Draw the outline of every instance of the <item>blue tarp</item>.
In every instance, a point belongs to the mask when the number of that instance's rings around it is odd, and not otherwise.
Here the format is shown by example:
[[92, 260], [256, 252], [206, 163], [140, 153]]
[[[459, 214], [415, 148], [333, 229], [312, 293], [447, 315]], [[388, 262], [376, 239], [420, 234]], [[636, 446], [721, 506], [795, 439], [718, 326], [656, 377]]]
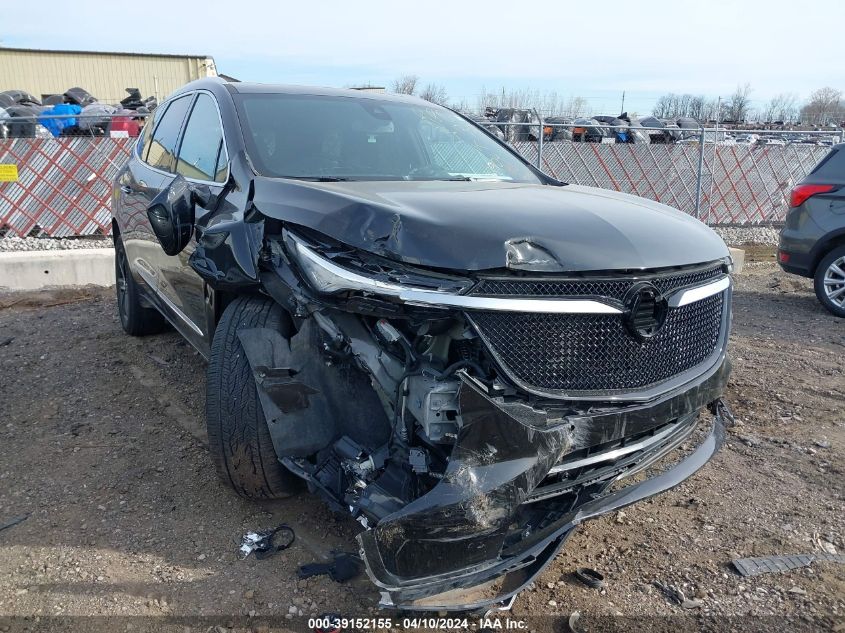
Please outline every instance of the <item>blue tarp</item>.
[[39, 117], [38, 122], [50, 131], [54, 137], [60, 136], [62, 130], [68, 127], [75, 126], [77, 123], [75, 116], [69, 116], [61, 118], [46, 118], [45, 115], [79, 115], [83, 111], [80, 106], [72, 104], [57, 104], [48, 109], [44, 110]]

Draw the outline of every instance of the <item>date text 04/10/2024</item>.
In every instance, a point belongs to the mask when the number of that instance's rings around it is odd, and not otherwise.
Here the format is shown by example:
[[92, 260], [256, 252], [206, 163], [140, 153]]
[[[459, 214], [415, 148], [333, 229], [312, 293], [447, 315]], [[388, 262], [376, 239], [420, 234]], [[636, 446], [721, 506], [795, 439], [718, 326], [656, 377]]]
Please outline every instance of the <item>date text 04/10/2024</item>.
[[308, 623], [309, 629], [322, 631], [363, 630], [390, 629], [400, 626], [403, 630], [424, 629], [447, 630], [466, 630], [475, 624], [478, 629], [499, 630], [527, 630], [527, 623], [519, 619], [492, 617], [484, 617], [474, 621], [467, 618], [417, 617], [404, 618], [400, 621], [395, 621], [391, 618], [351, 618], [326, 616], [322, 618], [311, 618]]

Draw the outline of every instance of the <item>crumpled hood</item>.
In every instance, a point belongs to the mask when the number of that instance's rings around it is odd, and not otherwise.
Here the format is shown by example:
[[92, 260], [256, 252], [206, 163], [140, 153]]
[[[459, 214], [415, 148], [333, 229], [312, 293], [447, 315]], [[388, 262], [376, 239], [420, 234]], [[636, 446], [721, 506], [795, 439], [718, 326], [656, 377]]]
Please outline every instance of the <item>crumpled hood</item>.
[[613, 191], [570, 185], [564, 187], [492, 182], [397, 181], [324, 183], [258, 178], [254, 182], [254, 206], [266, 216], [305, 226], [350, 246], [407, 263], [458, 270], [478, 270], [504, 268], [506, 263], [506, 241], [526, 240], [552, 254], [566, 271], [655, 268], [702, 263], [729, 255], [724, 242], [703, 223], [666, 205]]

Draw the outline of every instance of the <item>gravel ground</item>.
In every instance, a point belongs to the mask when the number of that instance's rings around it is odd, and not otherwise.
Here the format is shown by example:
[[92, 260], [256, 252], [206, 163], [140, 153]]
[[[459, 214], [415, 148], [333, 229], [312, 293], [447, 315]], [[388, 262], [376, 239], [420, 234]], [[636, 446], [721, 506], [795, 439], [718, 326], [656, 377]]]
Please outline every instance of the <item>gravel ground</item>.
[[101, 248], [113, 248], [113, 243], [111, 237], [75, 238], [43, 238], [27, 237], [25, 238], [8, 236], [0, 238], [0, 252], [19, 251], [58, 250]]
[[[40, 238], [0, 237], [0, 252], [7, 251], [58, 250], [84, 248], [113, 248], [111, 237], [89, 238]], [[746, 244], [771, 245], [776, 246], [778, 242], [779, 229], [772, 227], [714, 227], [714, 229], [729, 246], [740, 246]]]
[[[0, 533], [0, 630], [208, 631], [306, 629], [306, 616], [330, 611], [360, 615], [375, 613], [377, 594], [363, 577], [341, 586], [326, 578], [296, 580], [297, 565], [326, 559], [331, 549], [352, 550], [357, 525], [347, 518], [333, 516], [318, 499], [305, 494], [281, 501], [257, 504], [240, 499], [218, 482], [206, 451], [203, 423], [204, 362], [173, 332], [146, 338], [127, 338], [120, 329], [112, 296], [99, 291], [0, 296], [0, 524], [22, 514], [29, 519]], [[569, 615], [579, 611], [578, 631], [621, 629], [658, 630], [845, 630], [845, 565], [821, 563], [793, 572], [741, 578], [728, 563], [738, 557], [845, 550], [845, 425], [842, 365], [845, 325], [818, 306], [807, 280], [787, 275], [770, 263], [751, 263], [737, 279], [731, 351], [735, 368], [727, 395], [737, 418], [724, 449], [703, 470], [674, 491], [582, 526], [536, 584], [517, 598], [511, 617], [525, 620], [530, 631], [565, 631]], [[247, 530], [276, 526], [285, 521], [298, 533], [294, 547], [266, 560], [238, 559], [237, 544]], [[570, 574], [579, 565], [603, 571], [607, 587], [599, 591], [578, 584]], [[652, 584], [656, 579], [702, 602], [697, 609], [683, 610]]]
[[729, 246], [742, 246], [748, 244], [752, 244], [770, 246], [777, 246], [779, 239], [780, 227], [762, 226], [757, 226], [753, 227], [712, 227]]

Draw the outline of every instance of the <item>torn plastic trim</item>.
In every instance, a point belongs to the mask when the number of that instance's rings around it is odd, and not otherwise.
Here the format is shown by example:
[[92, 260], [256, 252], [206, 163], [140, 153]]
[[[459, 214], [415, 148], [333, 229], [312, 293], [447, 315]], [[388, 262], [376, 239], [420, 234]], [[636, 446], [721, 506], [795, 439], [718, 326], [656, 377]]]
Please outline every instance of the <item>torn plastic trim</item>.
[[673, 424], [673, 433], [666, 438], [664, 442], [651, 445], [637, 454], [630, 454], [619, 459], [614, 463], [589, 469], [579, 477], [572, 479], [564, 479], [556, 483], [544, 484], [535, 489], [527, 499], [526, 504], [539, 503], [569, 493], [605, 482], [616, 481], [629, 477], [649, 467], [666, 456], [687, 440], [698, 426], [698, 411], [686, 416]]
[[642, 450], [659, 443], [671, 435], [675, 431], [674, 427], [668, 427], [654, 435], [624, 446], [614, 450], [598, 453], [584, 458], [555, 465], [550, 469], [549, 474], [557, 474], [573, 470], [604, 461], [609, 461]]
[[590, 299], [524, 299], [472, 296], [451, 293], [444, 290], [436, 290], [387, 282], [360, 274], [342, 267], [319, 254], [291, 233], [287, 233], [303, 270], [309, 281], [319, 292], [330, 294], [335, 292], [355, 290], [397, 298], [401, 301], [415, 305], [435, 307], [519, 312], [621, 314], [624, 309], [603, 301]]
[[464, 420], [445, 470], [438, 484], [431, 490], [380, 521], [370, 533], [378, 551], [379, 565], [385, 578], [415, 582], [420, 578], [452, 575], [455, 568], [492, 564], [498, 555], [514, 512], [552, 467], [572, 446], [572, 428], [564, 424], [543, 428], [531, 424], [531, 408], [525, 405], [491, 401], [473, 384], [463, 381], [458, 395], [460, 414]]
[[[473, 280], [427, 271], [421, 271], [396, 262], [389, 262], [370, 253], [319, 242], [314, 238], [304, 239], [285, 227], [281, 233], [266, 236], [260, 278], [265, 290], [295, 316], [303, 318], [324, 308], [350, 313], [388, 318], [412, 317], [433, 320], [445, 318], [442, 308], [421, 307], [401, 302], [397, 296], [374, 291], [373, 287], [322, 292], [306, 269], [310, 261], [298, 254], [297, 243], [307, 243], [307, 248], [321, 252], [320, 256], [333, 266], [363, 279], [370, 279], [360, 272], [372, 273], [372, 280], [382, 286], [408, 287], [418, 284], [433, 288], [432, 292], [460, 291], [473, 285]], [[339, 261], [351, 265], [354, 261], [361, 271], [348, 270], [335, 262]], [[330, 254], [322, 249], [342, 249]]]
[[[403, 610], [422, 611], [472, 612], [481, 610], [513, 599], [530, 584], [556, 556], [574, 532], [574, 528], [560, 534], [544, 548], [539, 548], [525, 556], [514, 560], [492, 573], [480, 574], [478, 580], [465, 586], [463, 579], [450, 583], [445, 583], [430, 595], [411, 595], [405, 590], [393, 591], [386, 589], [381, 589], [379, 607]], [[478, 599], [478, 594], [489, 589], [495, 590], [494, 597]]]
[[297, 258], [301, 268], [314, 288], [320, 292], [328, 294], [340, 291], [356, 290], [376, 293], [389, 296], [397, 296], [408, 287], [359, 274], [335, 264], [328, 259], [316, 253], [313, 249], [308, 247], [301, 239], [288, 232], [286, 235], [294, 246], [294, 254]]
[[[350, 361], [327, 363], [323, 347], [327, 340], [319, 324], [313, 318], [302, 321], [297, 334], [289, 339], [280, 331], [264, 327], [240, 329], [237, 335], [256, 382], [256, 390], [277, 455], [298, 458], [311, 456], [346, 434], [371, 451], [386, 442], [391, 428], [386, 412], [368, 376]], [[334, 394], [353, 392], [356, 398], [348, 399], [327, 398], [323, 394]]]
[[327, 259], [344, 269], [366, 277], [404, 287], [420, 287], [425, 289], [455, 292], [459, 294], [473, 285], [472, 273], [463, 270], [456, 272], [435, 267], [426, 267], [388, 258], [362, 249], [351, 246], [304, 226], [285, 224], [281, 234], [286, 251], [292, 254], [291, 259], [295, 259], [296, 241], [302, 243], [323, 258]]
[[[519, 403], [510, 403], [484, 396], [481, 386], [464, 373], [463, 382], [475, 385], [475, 389], [464, 389], [463, 394], [474, 394], [471, 410], [461, 407], [466, 429], [474, 428], [472, 437], [465, 430], [458, 438], [449, 467], [471, 476], [463, 461], [473, 466], [481, 459], [506, 461], [497, 477], [499, 488], [479, 500], [467, 486], [436, 487], [392, 517], [402, 519], [399, 525], [393, 524], [388, 516], [376, 528], [358, 537], [369, 542], [369, 568], [386, 586], [410, 586], [449, 581], [497, 564], [504, 538], [504, 530], [496, 531], [496, 525], [478, 525], [478, 517], [492, 516], [500, 526], [508, 521], [519, 504], [526, 502], [549, 470], [559, 459], [547, 459], [543, 432], [552, 420], [557, 432], [566, 432], [577, 450], [616, 439], [637, 435], [664, 422], [693, 414], [721, 396], [730, 372], [730, 363], [726, 358], [716, 373], [701, 377], [698, 383], [671, 397], [645, 405], [585, 411], [569, 416], [556, 416]], [[533, 449], [535, 462], [527, 461], [523, 464], [530, 478], [516, 476], [513, 470], [523, 442], [523, 432], [528, 432], [526, 450]], [[528, 472], [542, 459], [546, 470], [539, 475]], [[499, 509], [500, 514], [472, 512], [478, 506], [494, 510]], [[501, 475], [508, 472], [511, 478], [503, 485]], [[376, 536], [385, 533], [389, 537], [376, 540]], [[439, 561], [440, 569], [431, 569]], [[496, 469], [495, 463], [484, 467]], [[427, 562], [421, 568], [419, 559]]]
[[205, 282], [216, 289], [243, 290], [258, 287], [259, 262], [265, 227], [265, 216], [257, 211], [252, 203], [254, 192], [254, 174], [249, 167], [245, 153], [241, 151], [230, 159], [230, 176], [214, 202], [213, 209], [197, 218], [195, 227], [196, 235], [196, 245], [188, 260], [189, 265]]
[[[422, 579], [414, 583], [388, 583], [380, 573], [379, 561], [372, 530], [359, 535], [360, 551], [370, 578], [381, 590], [382, 597], [380, 606], [414, 610], [475, 610], [507, 599], [521, 591], [539, 574], [558, 552], [575, 527], [584, 522], [618, 510], [667, 491], [677, 486], [701, 469], [721, 448], [725, 439], [725, 423], [721, 408], [716, 408], [711, 431], [697, 448], [688, 456], [670, 469], [654, 477], [586, 502], [522, 543], [523, 550], [482, 569], [470, 569], [465, 574], [444, 579]], [[502, 579], [495, 594], [479, 600], [461, 602], [460, 588], [464, 590], [463, 598], [476, 592], [478, 587], [498, 578]], [[443, 600], [448, 595], [450, 601]]]

